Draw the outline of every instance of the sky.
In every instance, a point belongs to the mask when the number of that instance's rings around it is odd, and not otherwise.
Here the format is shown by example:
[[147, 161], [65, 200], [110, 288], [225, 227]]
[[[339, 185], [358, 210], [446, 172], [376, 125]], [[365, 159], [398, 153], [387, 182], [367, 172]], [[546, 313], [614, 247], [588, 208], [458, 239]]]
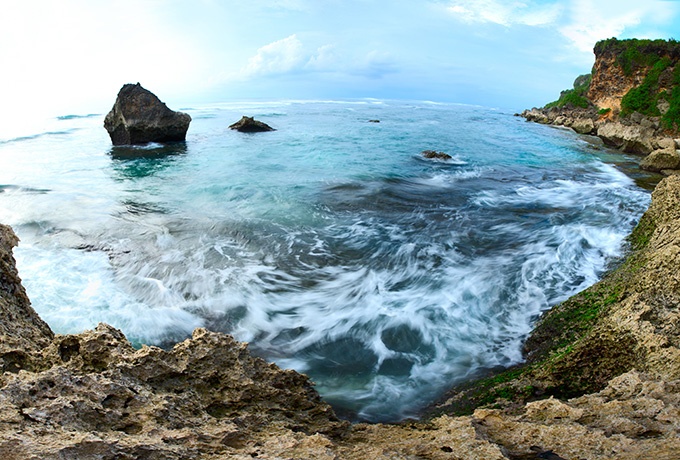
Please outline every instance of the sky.
[[680, 1], [658, 0], [272, 0], [4, 0], [0, 6], [0, 114], [17, 118], [40, 112], [58, 114], [108, 113], [122, 84], [139, 82], [173, 108], [239, 100], [303, 99], [320, 100], [354, 98], [424, 100], [482, 105], [518, 111], [552, 101], [580, 75], [589, 72], [594, 62], [593, 47], [598, 40], [608, 38], [680, 38]]

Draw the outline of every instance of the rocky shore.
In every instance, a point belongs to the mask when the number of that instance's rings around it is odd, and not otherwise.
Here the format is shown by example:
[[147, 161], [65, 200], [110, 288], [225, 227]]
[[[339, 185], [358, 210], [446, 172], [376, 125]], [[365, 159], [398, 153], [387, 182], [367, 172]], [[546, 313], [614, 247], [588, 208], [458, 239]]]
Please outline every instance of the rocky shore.
[[545, 124], [570, 128], [578, 133], [598, 136], [606, 145], [628, 153], [643, 155], [640, 167], [646, 170], [661, 173], [667, 175], [680, 173], [680, 155], [677, 151], [680, 147], [680, 134], [663, 128], [658, 117], [649, 117], [636, 113], [627, 118], [616, 119], [606, 114], [600, 114], [593, 108], [585, 109], [570, 107], [553, 107], [549, 108], [533, 108], [518, 114], [529, 121]]
[[[528, 360], [525, 366], [477, 383], [440, 404], [438, 415], [396, 425], [350, 424], [337, 418], [330, 407], [320, 398], [307, 377], [252, 357], [245, 344], [234, 341], [230, 336], [198, 328], [190, 338], [167, 351], [154, 347], [133, 348], [121, 332], [105, 324], [77, 335], [55, 335], [33, 310], [19, 278], [11, 251], [17, 240], [10, 227], [0, 226], [0, 366], [0, 455], [7, 459], [183, 459], [190, 458], [281, 459], [526, 459], [530, 458], [595, 459], [672, 459], [680, 457], [680, 270], [680, 175], [662, 180], [653, 195], [653, 203], [633, 235], [634, 252], [622, 267], [588, 290], [554, 309], [542, 319], [527, 346]], [[462, 407], [455, 400], [466, 399], [469, 415], [454, 415]]]

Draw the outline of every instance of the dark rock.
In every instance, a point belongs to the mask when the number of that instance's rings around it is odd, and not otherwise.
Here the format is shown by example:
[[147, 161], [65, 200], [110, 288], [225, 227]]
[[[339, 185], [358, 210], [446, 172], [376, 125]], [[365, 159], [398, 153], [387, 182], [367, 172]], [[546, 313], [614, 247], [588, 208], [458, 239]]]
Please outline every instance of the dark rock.
[[252, 117], [243, 116], [239, 121], [229, 126], [230, 129], [236, 130], [240, 132], [249, 132], [247, 133], [272, 131], [276, 130], [265, 123], [256, 120]]
[[119, 92], [114, 106], [105, 118], [104, 125], [109, 134], [114, 145], [144, 144], [151, 142], [165, 142], [184, 141], [191, 119], [188, 114], [171, 110], [152, 93], [138, 84], [125, 84]]
[[432, 150], [426, 150], [421, 153], [423, 157], [430, 159], [449, 160], [453, 157], [443, 152], [439, 152]]
[[380, 120], [376, 119], [372, 119], [368, 121], [371, 123], [380, 123]]

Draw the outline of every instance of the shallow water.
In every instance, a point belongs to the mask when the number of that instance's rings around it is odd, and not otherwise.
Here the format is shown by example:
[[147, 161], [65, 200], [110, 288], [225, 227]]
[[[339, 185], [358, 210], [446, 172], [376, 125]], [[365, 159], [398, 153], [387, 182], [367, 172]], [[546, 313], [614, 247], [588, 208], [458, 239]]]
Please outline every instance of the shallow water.
[[[521, 361], [521, 344], [540, 312], [595, 282], [625, 251], [625, 238], [649, 202], [649, 193], [624, 173], [636, 171], [637, 158], [611, 153], [592, 140], [567, 131], [529, 123], [500, 110], [460, 105], [369, 100], [355, 101], [240, 103], [184, 108], [193, 118], [186, 144], [112, 147], [102, 124], [104, 115], [66, 116], [51, 120], [31, 134], [0, 139], [0, 221], [13, 226], [23, 242], [15, 252], [21, 274], [35, 308], [57, 333], [75, 333], [104, 321], [122, 329], [133, 342], [170, 345], [200, 326], [235, 334], [261, 356], [311, 375], [321, 394], [343, 414], [365, 420], [396, 420], [413, 415], [453, 384], [478, 371]], [[270, 133], [244, 134], [226, 129], [243, 115], [254, 116], [278, 129]], [[419, 153], [427, 148], [452, 154], [450, 161], [426, 160]], [[649, 178], [634, 172], [641, 185]]]

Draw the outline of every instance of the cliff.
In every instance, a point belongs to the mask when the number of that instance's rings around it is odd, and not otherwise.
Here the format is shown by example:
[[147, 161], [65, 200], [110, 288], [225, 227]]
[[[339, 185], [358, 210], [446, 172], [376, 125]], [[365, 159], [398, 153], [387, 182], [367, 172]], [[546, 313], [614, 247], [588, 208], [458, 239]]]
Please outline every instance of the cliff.
[[[19, 278], [11, 251], [18, 239], [8, 227], [0, 226], [0, 429], [0, 455], [6, 459], [181, 459], [194, 458], [277, 459], [281, 458], [322, 459], [601, 459], [680, 458], [680, 271], [680, 177], [673, 175], [660, 183], [653, 195], [653, 203], [633, 235], [634, 252], [623, 266], [593, 287], [552, 310], [542, 318], [527, 346], [528, 363], [454, 394], [426, 419], [395, 425], [351, 424], [338, 420], [330, 407], [322, 401], [307, 377], [252, 357], [246, 346], [228, 336], [198, 328], [190, 338], [167, 351], [154, 347], [133, 348], [120, 331], [103, 324], [77, 335], [54, 335], [31, 307]], [[469, 415], [452, 415], [462, 407]]]
[[530, 121], [568, 127], [582, 134], [598, 135], [607, 145], [626, 152], [645, 155], [641, 165], [643, 169], [663, 173], [667, 175], [676, 173], [680, 168], [680, 157], [676, 150], [680, 144], [680, 124], [680, 44], [672, 40], [618, 40], [613, 38], [597, 43], [594, 49], [595, 61], [591, 74], [577, 78], [572, 89], [563, 91], [559, 99], [543, 107], [524, 111], [521, 115]]

